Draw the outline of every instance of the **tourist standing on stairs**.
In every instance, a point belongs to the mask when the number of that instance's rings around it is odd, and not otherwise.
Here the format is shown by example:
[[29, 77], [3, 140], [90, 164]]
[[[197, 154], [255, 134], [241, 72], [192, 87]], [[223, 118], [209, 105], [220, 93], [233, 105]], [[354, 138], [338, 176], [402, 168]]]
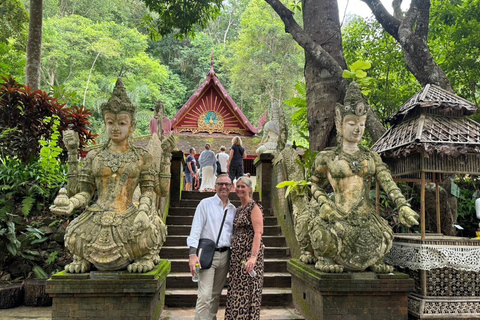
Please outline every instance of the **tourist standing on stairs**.
[[[233, 222], [236, 210], [233, 204], [231, 204], [228, 197], [230, 192], [231, 184], [231, 179], [226, 175], [219, 175], [216, 180], [215, 186], [216, 194], [212, 197], [206, 198], [201, 201], [196, 209], [191, 228], [190, 235], [187, 239], [187, 244], [190, 248], [189, 257], [189, 267], [192, 275], [196, 276], [196, 264], [200, 264], [199, 259], [196, 253], [198, 245], [200, 239], [205, 238], [218, 242], [211, 267], [205, 270], [200, 265], [200, 269], [198, 283], [198, 291], [195, 314], [195, 320], [215, 320], [220, 300], [222, 290], [225, 284], [229, 266], [229, 262], [231, 239], [233, 232]], [[225, 219], [219, 239], [218, 237], [224, 214]]]
[[185, 191], [192, 191], [192, 184], [196, 176], [197, 171], [196, 164], [195, 155], [196, 153], [194, 148], [190, 148], [189, 152], [190, 152], [189, 156], [186, 158], [185, 175], [186, 184], [185, 185]]
[[216, 162], [215, 153], [211, 149], [210, 143], [205, 143], [205, 150], [201, 154], [199, 158], [199, 163], [201, 172], [202, 180], [200, 186], [200, 192], [207, 191], [214, 192], [215, 177], [216, 167]]
[[235, 180], [244, 175], [243, 159], [247, 157], [245, 150], [242, 145], [242, 141], [240, 137], [237, 136], [232, 139], [232, 144], [229, 157], [227, 164], [227, 168], [229, 176], [233, 183], [235, 183]]
[[264, 247], [262, 239], [263, 231], [263, 207], [252, 199], [253, 188], [251, 179], [244, 176], [239, 178], [236, 184], [236, 193], [241, 201], [241, 206], [237, 209], [237, 213], [234, 220], [235, 233], [232, 241], [231, 256], [231, 261], [229, 271], [229, 275], [230, 279], [228, 289], [225, 313], [225, 320], [235, 320], [240, 319], [251, 320], [260, 319], [261, 296], [263, 287], [264, 261]]
[[220, 152], [218, 153], [217, 153], [216, 157], [220, 164], [221, 168], [221, 173], [227, 173], [227, 163], [230, 156], [224, 151], [226, 151], [226, 147], [225, 146], [221, 146], [220, 148]]

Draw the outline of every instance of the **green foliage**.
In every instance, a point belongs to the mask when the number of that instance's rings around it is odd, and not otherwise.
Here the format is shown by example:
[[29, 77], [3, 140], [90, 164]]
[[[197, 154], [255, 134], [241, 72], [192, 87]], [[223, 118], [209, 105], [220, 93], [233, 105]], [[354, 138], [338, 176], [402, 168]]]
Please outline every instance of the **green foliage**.
[[42, 177], [42, 183], [46, 185], [53, 185], [65, 182], [65, 178], [62, 174], [61, 170], [63, 169], [60, 162], [59, 157], [63, 150], [59, 146], [59, 128], [60, 122], [58, 116], [54, 115], [53, 117], [46, 117], [44, 120], [45, 123], [49, 124], [53, 121], [52, 129], [52, 133], [49, 141], [42, 140], [38, 140], [41, 146], [40, 155], [38, 162], [43, 172]]
[[457, 224], [463, 227], [462, 235], [468, 237], [475, 237], [477, 229], [480, 229], [479, 225], [479, 221], [476, 216], [475, 203], [476, 199], [480, 196], [480, 181], [477, 177], [467, 176], [457, 176], [454, 181], [460, 189], [460, 193], [457, 202]]
[[52, 251], [54, 252], [51, 252], [47, 260], [46, 261], [47, 264], [51, 264], [56, 261], [58, 257], [58, 252], [56, 251]]
[[6, 42], [10, 39], [22, 40], [26, 40], [26, 28], [28, 24], [28, 15], [26, 11], [24, 6], [20, 0], [9, 0], [7, 1], [2, 1], [0, 4], [0, 15], [3, 19], [0, 19], [0, 42]]
[[299, 159], [296, 160], [297, 164], [301, 166], [304, 170], [304, 175], [305, 179], [297, 181], [292, 180], [279, 183], [276, 187], [280, 189], [281, 188], [287, 187], [285, 198], [292, 193], [296, 196], [306, 195], [310, 195], [309, 191], [310, 189], [311, 182], [307, 180], [311, 177], [312, 172], [311, 171], [313, 167], [318, 151], [313, 151], [310, 149], [306, 149], [303, 156], [301, 160]]
[[4, 0], [0, 2], [0, 76], [4, 76], [13, 75], [17, 77], [24, 77], [26, 62], [26, 52], [25, 54], [27, 37], [28, 15], [24, 6], [20, 0]]
[[26, 54], [23, 50], [16, 48], [17, 40], [10, 38], [5, 42], [0, 42], [0, 77], [5, 77], [9, 75], [12, 75], [19, 78], [24, 78], [24, 76], [26, 65]]
[[[136, 135], [148, 133], [148, 121], [153, 115], [152, 111], [154, 103], [160, 99], [166, 104], [166, 114], [172, 116], [180, 106], [184, 103], [185, 87], [171, 71], [158, 60], [146, 53], [148, 45], [148, 38], [137, 31], [115, 23], [106, 21], [95, 22], [87, 18], [74, 15], [70, 15], [62, 18], [54, 17], [47, 19], [44, 24], [44, 47], [42, 53], [42, 68], [47, 77], [47, 85], [53, 88], [54, 95], [69, 97], [71, 92], [76, 92], [76, 97], [69, 98], [73, 101], [84, 101], [94, 113], [92, 123], [93, 131], [100, 132], [103, 124], [100, 107], [110, 96], [118, 76], [122, 77], [132, 103], [138, 106], [140, 114], [150, 113], [146, 123], [140, 121]], [[65, 89], [58, 93], [56, 89], [68, 88], [65, 96]]]
[[[164, 38], [157, 42], [151, 43], [149, 52], [164, 62], [175, 75], [176, 78], [171, 80], [183, 83], [184, 90], [183, 95], [170, 95], [170, 98], [175, 97], [180, 100], [175, 103], [177, 107], [171, 115], [172, 117], [178, 110], [188, 99], [198, 87], [205, 78], [209, 71], [211, 63], [210, 62], [212, 52], [214, 53], [215, 67], [218, 76], [225, 86], [225, 76], [219, 72], [220, 58], [222, 50], [212, 37], [203, 32], [197, 32], [195, 39], [185, 39], [181, 41], [170, 36]], [[170, 114], [170, 112], [165, 113]]]
[[473, 102], [478, 106], [480, 98], [480, 0], [455, 0], [449, 1], [433, 0], [430, 13], [430, 21], [429, 44], [435, 60], [447, 75], [456, 93]]
[[371, 64], [371, 68], [364, 68], [364, 70], [368, 69], [369, 82], [361, 88], [367, 87], [370, 91], [366, 96], [368, 101], [381, 121], [387, 119], [391, 116], [412, 96], [422, 88], [411, 73], [407, 69], [401, 48], [396, 42], [381, 26], [374, 18], [368, 18], [354, 17], [342, 30], [342, 35], [345, 59], [350, 66], [350, 71], [354, 72], [351, 67], [356, 66], [356, 61], [367, 61]]
[[[129, 28], [140, 28], [143, 17], [148, 11], [145, 4], [142, 0], [96, 0], [92, 4], [92, 0], [43, 0], [44, 14], [44, 19], [64, 17], [72, 15], [77, 15], [82, 16], [96, 22], [107, 21], [111, 21]], [[30, 0], [22, 0], [28, 9]]]
[[291, 135], [293, 140], [299, 145], [308, 148], [309, 144], [308, 116], [308, 112], [306, 98], [306, 85], [305, 81], [298, 81], [295, 85], [296, 92], [295, 96], [284, 101], [287, 106], [293, 107], [295, 111], [293, 113], [291, 117], [291, 125], [295, 128], [295, 132], [288, 131]]
[[[2, 130], [0, 133], [0, 148], [3, 157], [7, 156], [16, 157], [26, 163], [28, 163], [38, 155], [42, 146], [39, 142], [41, 140], [51, 139], [53, 132], [53, 123], [48, 123], [43, 120], [55, 114], [60, 120], [58, 127], [60, 131], [70, 128], [79, 133], [80, 144], [85, 145], [95, 137], [88, 128], [91, 112], [82, 107], [76, 107], [68, 108], [46, 93], [40, 90], [33, 92], [27, 87], [16, 82], [12, 77], [7, 78], [2, 78], [3, 82], [0, 88], [0, 127]], [[58, 145], [63, 146], [63, 142], [59, 141]]]
[[299, 181], [286, 181], [279, 183], [276, 187], [280, 189], [286, 187], [288, 187], [287, 188], [285, 195], [285, 199], [291, 193], [289, 192], [296, 191], [298, 195], [299, 194], [304, 194], [304, 190], [311, 185], [310, 181], [301, 180]]
[[475, 190], [465, 189], [461, 189], [460, 191], [460, 195], [458, 201], [457, 213], [459, 218], [465, 218], [470, 215], [476, 215], [475, 208], [475, 202], [476, 198], [474, 196]]
[[[270, 108], [273, 100], [282, 101], [294, 95], [294, 88], [297, 81], [303, 78], [304, 56], [303, 50], [292, 38], [289, 34], [285, 33], [285, 26], [270, 6], [264, 0], [251, 0], [242, 15], [239, 34], [237, 39], [229, 43], [226, 49], [225, 56], [222, 60], [222, 69], [231, 81], [228, 86], [229, 92], [247, 117], [251, 119], [258, 119], [264, 111]], [[291, 116], [290, 110], [286, 110], [287, 119]]]
[[35, 278], [40, 279], [48, 279], [49, 277], [49, 276], [40, 266], [36, 265], [35, 265], [32, 270], [35, 276]]
[[240, 30], [241, 16], [245, 10], [250, 0], [231, 0], [223, 2], [219, 15], [214, 20], [210, 21], [207, 27], [202, 31], [210, 37], [215, 40], [216, 44], [222, 45], [226, 45], [228, 41], [236, 39]]
[[144, 23], [148, 28], [154, 38], [161, 36], [165, 36], [173, 32], [176, 38], [182, 39], [187, 36], [195, 36], [195, 26], [202, 29], [206, 27], [210, 21], [215, 19], [220, 12], [222, 0], [202, 0], [188, 1], [166, 0], [144, 0], [149, 9], [157, 14], [145, 17]]
[[363, 61], [357, 61], [350, 65], [348, 70], [343, 70], [343, 77], [347, 79], [351, 79], [353, 81], [357, 82], [362, 90], [362, 93], [367, 97], [371, 92], [369, 88], [374, 79], [367, 76], [367, 72], [365, 70], [371, 69], [371, 63]]
[[57, 116], [50, 118], [53, 123], [53, 132], [51, 142], [41, 141], [42, 148], [38, 160], [25, 164], [20, 158], [5, 156], [0, 157], [0, 251], [6, 249], [10, 255], [2, 255], [0, 262], [0, 268], [12, 256], [18, 256], [31, 261], [36, 259], [39, 253], [31, 248], [48, 240], [42, 231], [28, 224], [28, 220], [34, 215], [42, 215], [48, 213], [48, 209], [59, 189], [66, 181], [66, 167], [58, 160], [61, 150], [57, 145], [59, 136], [58, 131], [59, 121]]

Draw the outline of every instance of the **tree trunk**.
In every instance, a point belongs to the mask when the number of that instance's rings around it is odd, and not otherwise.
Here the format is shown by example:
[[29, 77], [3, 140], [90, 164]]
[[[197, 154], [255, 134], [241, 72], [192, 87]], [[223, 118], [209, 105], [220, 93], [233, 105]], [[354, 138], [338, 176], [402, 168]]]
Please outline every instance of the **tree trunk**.
[[[310, 148], [313, 150], [321, 150], [333, 142], [335, 133], [334, 127], [335, 109], [336, 103], [343, 103], [343, 99], [345, 94], [345, 87], [337, 85], [340, 80], [316, 60], [312, 54], [307, 51], [305, 53], [305, 71], [310, 142]], [[304, 30], [315, 43], [320, 44], [325, 51], [330, 54], [342, 70], [347, 69], [346, 63], [344, 59], [337, 0], [326, 0], [322, 1], [314, 0], [305, 0], [303, 12]]]
[[[310, 141], [310, 149], [315, 150], [320, 150], [335, 141], [334, 118], [334, 107], [337, 102], [343, 103], [344, 96], [349, 82], [342, 77], [343, 70], [347, 68], [343, 55], [343, 48], [338, 15], [337, 0], [305, 0], [303, 9], [305, 30], [300, 27], [293, 18], [293, 13], [289, 10], [278, 0], [265, 0], [276, 12], [284, 23], [286, 32], [291, 34], [294, 39], [305, 51], [306, 56], [305, 73], [307, 88], [307, 99]], [[367, 129], [374, 141], [381, 137], [386, 130], [372, 111], [369, 105]]]
[[40, 90], [40, 74], [41, 58], [42, 36], [43, 12], [43, 0], [30, 0], [30, 10], [29, 31], [27, 43], [27, 55], [26, 78], [26, 84], [31, 86], [32, 91]]

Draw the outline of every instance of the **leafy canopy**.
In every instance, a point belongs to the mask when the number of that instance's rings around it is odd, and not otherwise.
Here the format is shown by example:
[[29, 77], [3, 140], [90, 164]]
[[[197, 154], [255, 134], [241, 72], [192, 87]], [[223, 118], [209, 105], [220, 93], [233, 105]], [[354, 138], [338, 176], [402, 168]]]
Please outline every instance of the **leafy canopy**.
[[150, 15], [145, 18], [144, 22], [154, 37], [163, 36], [174, 33], [175, 37], [181, 39], [187, 36], [195, 36], [195, 25], [202, 29], [206, 27], [212, 19], [213, 20], [219, 15], [223, 0], [144, 0], [148, 8], [158, 15]]

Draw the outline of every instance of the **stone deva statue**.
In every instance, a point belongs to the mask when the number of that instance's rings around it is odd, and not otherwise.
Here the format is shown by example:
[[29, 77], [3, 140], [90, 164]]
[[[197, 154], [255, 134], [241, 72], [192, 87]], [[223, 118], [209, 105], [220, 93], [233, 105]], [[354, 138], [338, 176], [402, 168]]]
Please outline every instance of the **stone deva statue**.
[[[61, 190], [51, 207], [52, 213], [70, 215], [74, 209], [85, 208], [84, 212], [71, 222], [67, 228], [65, 236], [65, 246], [73, 255], [73, 262], [64, 267], [66, 271], [72, 273], [81, 273], [89, 271], [92, 263], [98, 270], [119, 270], [127, 268], [128, 272], [148, 272], [160, 261], [159, 253], [161, 246], [165, 240], [166, 228], [153, 206], [154, 190], [158, 185], [158, 173], [152, 167], [152, 155], [145, 150], [134, 146], [129, 138], [135, 129], [137, 108], [131, 103], [121, 80], [118, 79], [111, 98], [101, 106], [108, 139], [107, 143], [99, 149], [91, 150], [83, 162], [79, 171], [74, 195], [69, 197], [65, 189]], [[132, 203], [133, 193], [138, 184], [141, 191], [138, 207]]]
[[[375, 272], [386, 273], [393, 271], [393, 267], [384, 264], [384, 256], [391, 248], [394, 234], [387, 222], [376, 213], [375, 207], [369, 199], [369, 193], [373, 183], [377, 181], [398, 209], [400, 222], [409, 227], [418, 223], [418, 216], [409, 206], [405, 198], [393, 180], [387, 167], [376, 153], [361, 145], [366, 119], [366, 106], [357, 83], [352, 83], [346, 92], [345, 105], [336, 104], [336, 123], [338, 142], [336, 148], [327, 148], [316, 156], [312, 173], [312, 199], [310, 209], [299, 213], [295, 228], [304, 252], [313, 251], [313, 257], [305, 254], [300, 258], [307, 263], [316, 263], [315, 268], [325, 272], [362, 271], [368, 268]], [[324, 189], [329, 183], [334, 190], [334, 201], [330, 199]]]
[[256, 149], [256, 154], [269, 153], [276, 154], [285, 147], [286, 142], [288, 134], [288, 128], [285, 122], [285, 116], [281, 107], [280, 103], [278, 101], [274, 101], [271, 106], [270, 119], [263, 128], [263, 135], [262, 139], [260, 143], [260, 147]]

